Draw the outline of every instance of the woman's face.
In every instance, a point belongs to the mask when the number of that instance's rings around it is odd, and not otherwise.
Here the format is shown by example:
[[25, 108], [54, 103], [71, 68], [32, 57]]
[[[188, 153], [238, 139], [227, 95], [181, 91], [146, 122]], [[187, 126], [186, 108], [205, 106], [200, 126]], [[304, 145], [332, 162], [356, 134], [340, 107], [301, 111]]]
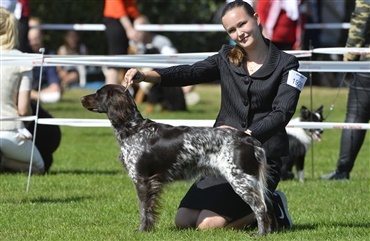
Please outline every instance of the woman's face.
[[69, 47], [73, 49], [77, 49], [78, 45], [79, 39], [78, 33], [75, 31], [68, 31], [65, 36], [65, 41]]
[[222, 23], [226, 31], [234, 42], [244, 48], [247, 49], [257, 43], [257, 41], [261, 36], [261, 31], [259, 27], [259, 16], [255, 13], [253, 17], [247, 14], [243, 7], [237, 7], [227, 12], [222, 18]]

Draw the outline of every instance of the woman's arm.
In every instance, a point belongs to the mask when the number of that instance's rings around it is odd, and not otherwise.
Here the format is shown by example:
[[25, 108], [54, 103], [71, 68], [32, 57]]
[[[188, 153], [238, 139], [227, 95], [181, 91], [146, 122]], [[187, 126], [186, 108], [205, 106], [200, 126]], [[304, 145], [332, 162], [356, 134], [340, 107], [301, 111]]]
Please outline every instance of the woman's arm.
[[130, 85], [134, 83], [138, 83], [143, 81], [155, 84], [159, 84], [161, 79], [161, 76], [155, 71], [147, 71], [145, 72], [137, 70], [139, 69], [130, 68], [126, 73], [124, 79], [124, 85], [126, 86]]
[[301, 91], [288, 83], [289, 74], [290, 70], [295, 70], [299, 68], [298, 60], [294, 59], [290, 59], [290, 61], [285, 64], [283, 71], [282, 78], [275, 80], [281, 83], [277, 87], [276, 94], [272, 103], [272, 111], [265, 117], [261, 121], [253, 123], [249, 128], [252, 132], [253, 137], [254, 136], [262, 142], [268, 140], [271, 136], [275, 135], [277, 130], [284, 128], [288, 123], [294, 114], [298, 102], [299, 96]]
[[17, 106], [18, 110], [18, 114], [21, 116], [25, 116], [32, 115], [32, 110], [30, 104], [30, 98], [32, 79], [32, 71], [27, 71], [26, 73], [25, 71], [21, 81], [20, 87], [18, 93]]

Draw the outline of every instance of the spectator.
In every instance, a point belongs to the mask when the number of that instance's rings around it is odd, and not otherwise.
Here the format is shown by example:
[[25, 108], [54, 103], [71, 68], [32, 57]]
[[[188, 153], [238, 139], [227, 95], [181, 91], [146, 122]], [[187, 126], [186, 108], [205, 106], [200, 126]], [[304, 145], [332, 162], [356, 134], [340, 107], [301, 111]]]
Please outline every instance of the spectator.
[[[27, 116], [32, 114], [30, 103], [30, 95], [32, 80], [32, 67], [20, 66], [11, 66], [1, 65], [0, 86], [0, 118], [14, 118], [23, 116]], [[0, 168], [2, 171], [23, 172], [27, 172], [29, 169], [33, 143], [32, 142], [32, 134], [27, 130], [22, 122], [17, 120], [11, 121], [6, 121], [0, 120]], [[17, 43], [18, 31], [16, 18], [4, 8], [0, 6], [0, 46], [2, 54], [9, 54], [20, 55], [21, 51], [14, 49]], [[43, 174], [45, 171], [43, 159], [38, 149], [34, 147], [32, 173], [39, 174]]]
[[[148, 104], [145, 110], [146, 114], [152, 113], [156, 104], [160, 103], [163, 111], [187, 111], [184, 93], [181, 87], [158, 87], [153, 85], [149, 83], [141, 82], [139, 84], [139, 88], [134, 99], [140, 103], [140, 99], [143, 99], [142, 95], [145, 94]], [[139, 42], [130, 41], [130, 48], [132, 53], [143, 54], [173, 54], [177, 53], [177, 49], [173, 45], [169, 38], [165, 36], [153, 33], [149, 31], [140, 32], [141, 38]], [[146, 16], [142, 15], [134, 21], [134, 25], [149, 24], [150, 23]]]
[[[105, 31], [107, 40], [108, 50], [108, 55], [123, 55], [128, 54], [129, 40], [131, 40], [135, 42], [139, 42], [141, 38], [140, 33], [134, 29], [133, 21], [141, 15], [137, 8], [136, 1], [134, 0], [105, 0], [105, 4], [103, 13], [104, 17], [103, 21], [106, 27]], [[106, 84], [116, 84], [120, 83], [119, 78], [119, 69], [115, 68], [109, 67], [106, 73]]]
[[[40, 67], [34, 67], [33, 72], [33, 89], [31, 93], [31, 99], [38, 100], [38, 93], [39, 79], [41, 74], [41, 85], [40, 100], [45, 103], [53, 103], [58, 102], [61, 98], [62, 91], [61, 84], [56, 68], [57, 67], [51, 66], [44, 66], [41, 73], [40, 72]], [[44, 47], [43, 38], [43, 34], [41, 30], [37, 28], [31, 28], [28, 34], [29, 42], [33, 52], [38, 54], [40, 49]], [[40, 24], [39, 20], [31, 18], [30, 21], [30, 26], [34, 26]], [[53, 54], [53, 53], [45, 49], [45, 54]]]
[[[305, 24], [317, 24], [322, 22], [321, 17], [321, 9], [320, 4], [318, 0], [304, 0], [302, 5], [303, 11], [303, 16], [304, 20], [302, 22]], [[309, 49], [312, 47], [317, 48], [321, 47], [320, 38], [321, 33], [321, 29], [317, 28], [315, 29], [305, 29], [303, 36], [303, 44], [302, 42], [303, 49]]]
[[19, 46], [18, 48], [20, 51], [29, 53], [33, 51], [32, 50], [29, 44], [28, 38], [29, 26], [29, 20], [31, 13], [30, 0], [18, 0], [21, 9], [20, 13], [19, 22]]
[[[38, 125], [37, 129], [36, 136], [35, 144], [41, 155], [43, 159], [45, 172], [48, 172], [53, 163], [53, 154], [59, 146], [61, 141], [61, 131], [59, 125]], [[53, 116], [49, 113], [40, 105], [39, 107], [38, 118], [53, 118]], [[30, 122], [25, 122], [25, 126], [30, 133], [34, 133], [35, 122], [34, 121]], [[36, 100], [31, 100], [32, 115], [36, 115]]]
[[[351, 81], [348, 95], [347, 108], [345, 122], [348, 123], [368, 123], [370, 119], [370, 73], [353, 73], [353, 81]], [[321, 176], [321, 179], [326, 180], [350, 180], [350, 173], [353, 169], [356, 158], [364, 141], [366, 134], [366, 130], [343, 129], [341, 135], [340, 152], [336, 170], [328, 174]], [[351, 18], [349, 33], [347, 38], [346, 47], [362, 47], [369, 46], [370, 32], [370, 0], [356, 0], [355, 8]], [[346, 61], [355, 61], [359, 60], [364, 61], [370, 61], [370, 55], [364, 55], [362, 56], [350, 54], [345, 54], [343, 60]]]
[[[63, 44], [58, 48], [57, 53], [59, 55], [87, 55], [88, 53], [87, 47], [82, 43], [80, 42], [80, 38], [78, 32], [74, 30], [69, 30], [65, 32], [63, 40]], [[72, 85], [80, 82], [80, 74], [76, 66], [58, 66], [57, 69], [58, 73], [63, 89], [69, 88]], [[86, 78], [86, 76], [81, 76], [81, 77]], [[85, 66], [80, 66], [83, 68]]]
[[265, 37], [271, 40], [279, 49], [283, 50], [287, 50], [298, 49], [300, 46], [300, 38], [301, 30], [299, 22], [300, 17], [299, 6], [300, 0], [257, 0], [256, 5], [256, 12], [259, 14]]
[[[278, 221], [279, 228], [291, 228], [293, 224], [288, 212], [286, 198], [282, 192], [275, 191], [280, 180], [281, 156], [287, 155], [289, 151], [288, 137], [285, 128], [295, 111], [301, 90], [305, 82], [305, 78], [295, 70], [300, 66], [297, 58], [282, 51], [262, 35], [259, 17], [248, 3], [241, 0], [236, 0], [226, 5], [222, 13], [222, 24], [231, 39], [236, 42], [236, 45], [225, 45], [214, 55], [190, 65], [181, 65], [145, 72], [132, 69], [127, 71], [124, 79], [128, 85], [133, 82], [133, 78], [137, 73], [139, 77], [135, 82], [145, 81], [166, 86], [183, 86], [209, 82], [219, 80], [221, 91], [221, 106], [214, 127], [223, 128], [237, 129], [253, 136], [261, 142], [266, 153], [270, 177], [268, 181], [268, 188], [271, 194], [271, 198]], [[176, 225], [181, 228], [196, 228], [200, 229], [221, 228], [237, 228], [241, 229], [255, 222], [254, 214], [249, 207], [234, 191], [230, 185], [223, 177], [215, 175], [205, 175], [196, 180], [181, 202], [175, 220]]]

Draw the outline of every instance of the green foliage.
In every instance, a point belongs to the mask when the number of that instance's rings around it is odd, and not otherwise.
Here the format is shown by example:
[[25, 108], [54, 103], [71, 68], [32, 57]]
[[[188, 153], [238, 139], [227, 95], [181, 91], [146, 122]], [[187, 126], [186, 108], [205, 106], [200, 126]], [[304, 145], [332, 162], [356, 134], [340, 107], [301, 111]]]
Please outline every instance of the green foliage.
[[[138, 1], [138, 6], [141, 12], [146, 15], [153, 24], [210, 24], [217, 9], [225, 2], [222, 0], [148, 0]], [[32, 15], [41, 18], [42, 22], [46, 24], [61, 24], [84, 23], [89, 24], [96, 23], [101, 24], [103, 19], [104, 0], [32, 0], [31, 5]], [[171, 39], [178, 50], [183, 53], [188, 52], [207, 52], [218, 51], [221, 45], [228, 42], [227, 34], [223, 32], [159, 32]], [[80, 31], [81, 38], [88, 47], [90, 54], [106, 54], [107, 50], [104, 32], [98, 31]], [[63, 31], [55, 30], [47, 30], [45, 33], [45, 43], [47, 48], [55, 50], [62, 44], [62, 39]]]
[[[166, 187], [164, 192], [160, 218], [156, 231], [149, 233], [141, 233], [135, 232], [139, 224], [139, 219], [136, 193], [131, 181], [117, 159], [119, 148], [111, 128], [68, 127], [62, 126], [62, 142], [54, 157], [55, 162], [46, 176], [32, 176], [29, 194], [25, 193], [27, 180], [27, 174], [0, 174], [0, 240], [183, 240], [218, 240], [247, 240], [256, 230], [250, 229], [245, 231], [223, 230], [212, 230], [204, 231], [175, 229], [173, 221], [179, 202], [190, 186], [191, 182], [177, 182]], [[370, 224], [369, 188], [370, 172], [369, 168], [370, 156], [370, 138], [368, 134], [356, 162], [350, 181], [319, 181], [318, 176], [334, 169], [339, 150], [340, 130], [325, 130], [322, 142], [315, 142], [306, 159], [306, 182], [291, 181], [281, 182], [278, 187], [288, 196], [290, 214], [294, 222], [294, 230], [271, 234], [265, 238], [254, 238], [260, 240], [368, 240]], [[142, 114], [153, 119], [215, 119], [218, 112], [220, 95], [218, 85], [198, 85], [195, 90], [201, 95], [200, 103], [189, 108], [188, 112], [163, 113], [157, 112], [151, 115]], [[83, 109], [79, 101], [80, 97], [94, 90], [74, 89], [65, 92], [60, 103], [43, 105], [57, 118], [107, 118], [102, 114], [93, 113]], [[344, 120], [347, 89], [342, 89], [336, 102], [337, 89], [322, 88], [313, 88], [313, 109], [324, 104], [326, 116], [331, 104], [335, 103], [334, 108], [326, 122], [340, 122]], [[298, 107], [305, 105], [310, 108], [310, 91], [308, 87], [303, 90]], [[146, 105], [142, 104], [138, 109], [145, 110]]]

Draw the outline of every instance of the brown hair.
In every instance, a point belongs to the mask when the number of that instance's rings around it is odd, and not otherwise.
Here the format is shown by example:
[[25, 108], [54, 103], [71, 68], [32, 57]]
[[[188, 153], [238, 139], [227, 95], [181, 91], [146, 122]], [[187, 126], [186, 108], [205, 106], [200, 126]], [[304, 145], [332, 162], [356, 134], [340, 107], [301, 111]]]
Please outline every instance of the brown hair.
[[[255, 13], [255, 11], [251, 5], [246, 2], [242, 0], [235, 0], [235, 1], [228, 3], [223, 10], [222, 13], [221, 17], [222, 17], [227, 13], [232, 10], [238, 7], [242, 7], [246, 12], [249, 15], [253, 17]], [[230, 62], [237, 66], [239, 66], [245, 59], [247, 54], [243, 48], [238, 45], [235, 45], [229, 53], [228, 58]]]

